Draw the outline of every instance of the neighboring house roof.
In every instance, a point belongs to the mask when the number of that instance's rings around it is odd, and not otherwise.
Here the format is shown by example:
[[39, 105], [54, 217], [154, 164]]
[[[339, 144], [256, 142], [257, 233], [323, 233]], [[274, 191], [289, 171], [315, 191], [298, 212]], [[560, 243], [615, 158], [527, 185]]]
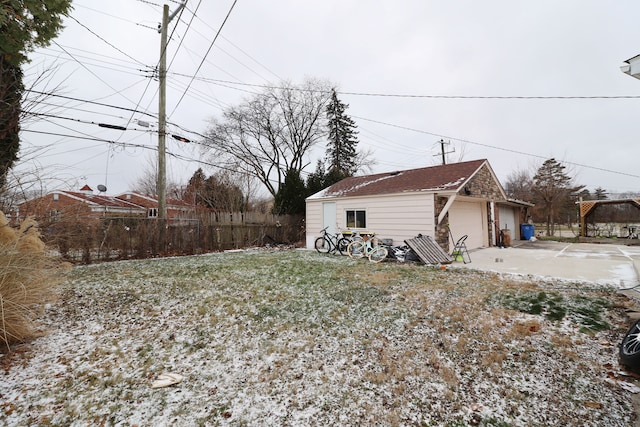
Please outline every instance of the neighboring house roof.
[[465, 185], [480, 169], [485, 164], [490, 168], [486, 159], [400, 171], [363, 176], [349, 177], [309, 197], [309, 199], [315, 199], [341, 197], [350, 197], [415, 192], [456, 192], [462, 189]]
[[[127, 193], [117, 196], [109, 196], [102, 194], [93, 194], [88, 186], [86, 185], [78, 191], [56, 190], [44, 196], [35, 198], [21, 203], [17, 206], [21, 206], [31, 207], [40, 205], [45, 206], [50, 206], [58, 200], [66, 200], [73, 201], [87, 205], [94, 212], [136, 212], [144, 215], [149, 208], [156, 208], [158, 204], [157, 198], [136, 193]], [[167, 208], [176, 211], [184, 211], [188, 210], [190, 206], [187, 202], [176, 199], [171, 199], [167, 200]], [[127, 197], [127, 195], [132, 195], [132, 197]]]
[[[132, 192], [127, 192], [119, 195], [115, 197], [121, 200], [130, 200], [138, 205], [143, 207], [150, 208], [157, 207], [158, 203], [158, 200], [156, 196], [146, 195], [140, 193]], [[166, 201], [166, 204], [171, 207], [178, 209], [179, 208], [192, 208], [193, 205], [184, 200], [168, 198]]]
[[98, 207], [98, 206], [125, 209], [140, 209], [140, 206], [112, 196], [90, 194], [85, 192], [59, 191], [54, 191], [53, 194], [58, 194], [67, 196], [74, 199], [89, 204], [87, 205]]

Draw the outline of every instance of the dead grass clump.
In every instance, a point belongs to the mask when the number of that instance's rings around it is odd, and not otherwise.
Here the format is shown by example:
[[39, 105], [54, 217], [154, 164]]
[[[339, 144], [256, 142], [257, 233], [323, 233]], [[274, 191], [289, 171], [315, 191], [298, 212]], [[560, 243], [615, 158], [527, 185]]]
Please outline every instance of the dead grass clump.
[[511, 340], [533, 335], [540, 332], [542, 326], [539, 320], [535, 319], [529, 319], [527, 320], [522, 320], [516, 321], [509, 331], [507, 335]]
[[63, 264], [57, 262], [46, 253], [45, 245], [42, 241], [35, 221], [27, 220], [17, 230], [10, 227], [5, 216], [0, 211], [0, 344], [9, 345], [35, 336], [36, 332], [34, 321], [37, 314], [41, 311], [45, 304], [54, 300], [55, 296], [53, 287], [60, 279], [64, 270]]

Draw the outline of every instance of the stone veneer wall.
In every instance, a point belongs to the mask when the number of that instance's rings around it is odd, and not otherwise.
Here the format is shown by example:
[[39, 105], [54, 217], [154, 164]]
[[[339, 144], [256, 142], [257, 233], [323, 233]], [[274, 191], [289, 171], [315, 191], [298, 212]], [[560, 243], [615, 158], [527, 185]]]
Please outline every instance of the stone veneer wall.
[[[447, 213], [440, 224], [436, 224], [435, 231], [435, 240], [444, 251], [448, 253], [450, 250], [449, 236], [448, 221], [448, 213]], [[434, 222], [436, 222], [439, 215], [442, 211], [448, 199], [447, 197], [442, 197], [435, 195], [435, 218]]]
[[[505, 200], [497, 182], [492, 174], [485, 164], [472, 179], [468, 183], [465, 188], [468, 189], [470, 194], [467, 194], [463, 188], [459, 194], [469, 197], [481, 198], [486, 200], [495, 201]], [[450, 243], [448, 226], [448, 213], [441, 223], [436, 225], [435, 234], [435, 240], [445, 251], [449, 252], [450, 248]], [[448, 199], [445, 197], [440, 197], [435, 195], [435, 222]], [[489, 238], [489, 242], [493, 242], [494, 227], [488, 227]], [[487, 208], [487, 217], [485, 220], [490, 224], [490, 210]]]
[[497, 183], [486, 165], [484, 165], [467, 185], [470, 191], [470, 197], [479, 197], [493, 201], [504, 200], [503, 196]]

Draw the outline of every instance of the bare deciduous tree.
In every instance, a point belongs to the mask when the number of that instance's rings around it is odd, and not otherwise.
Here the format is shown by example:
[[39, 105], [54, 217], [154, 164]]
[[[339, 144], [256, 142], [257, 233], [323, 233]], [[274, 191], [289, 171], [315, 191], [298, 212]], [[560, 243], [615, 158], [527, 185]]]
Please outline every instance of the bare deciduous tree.
[[[141, 174], [132, 186], [131, 191], [133, 191], [140, 194], [152, 196], [157, 196], [157, 178], [158, 174], [157, 165], [157, 159], [147, 158], [147, 161]], [[174, 182], [167, 182], [167, 187], [166, 189], [168, 197], [180, 199], [182, 194], [180, 186]]]
[[308, 80], [298, 87], [285, 82], [280, 88], [270, 88], [239, 105], [225, 111], [221, 120], [212, 120], [205, 142], [206, 151], [212, 162], [223, 169], [238, 171], [257, 178], [266, 188], [271, 195], [275, 196], [288, 171], [302, 171], [309, 161], [307, 155], [312, 147], [325, 136], [326, 130], [323, 120], [326, 105], [330, 96], [332, 85], [327, 82], [316, 80]]
[[532, 174], [527, 170], [517, 170], [510, 173], [507, 177], [504, 187], [506, 193], [509, 198], [524, 201], [531, 201], [532, 197], [532, 187], [533, 183], [532, 178]]

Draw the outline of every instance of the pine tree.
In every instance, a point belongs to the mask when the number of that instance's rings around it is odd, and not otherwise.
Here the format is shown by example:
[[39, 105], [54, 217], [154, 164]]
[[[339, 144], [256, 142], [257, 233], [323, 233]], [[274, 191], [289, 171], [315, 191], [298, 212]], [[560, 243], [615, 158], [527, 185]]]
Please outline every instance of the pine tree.
[[555, 224], [559, 213], [569, 206], [573, 206], [578, 194], [585, 186], [572, 186], [572, 178], [565, 173], [565, 166], [553, 158], [545, 161], [534, 176], [532, 189], [536, 206], [542, 209], [546, 222], [546, 229], [547, 235], [554, 235]]
[[355, 123], [345, 112], [348, 106], [339, 100], [335, 88], [332, 92], [331, 100], [327, 106], [326, 116], [328, 120], [327, 126], [329, 131], [327, 149], [328, 176], [334, 182], [326, 183], [329, 185], [342, 179], [353, 175], [357, 171], [356, 157], [357, 153], [356, 148], [358, 143], [356, 126]]
[[322, 190], [327, 187], [326, 182], [326, 174], [322, 160], [317, 160], [316, 170], [307, 177], [306, 184], [306, 188], [309, 195], [314, 194]]
[[306, 207], [305, 203], [305, 199], [307, 195], [307, 190], [304, 181], [297, 170], [292, 169], [287, 172], [283, 183], [280, 187], [274, 198], [274, 202], [273, 213], [281, 215], [289, 214], [290, 215], [304, 215]]
[[595, 199], [598, 200], [604, 200], [608, 199], [608, 196], [606, 190], [601, 187], [597, 187], [594, 192]]
[[24, 90], [23, 83], [23, 75], [20, 67], [28, 61], [27, 54], [37, 46], [45, 46], [58, 34], [62, 27], [62, 17], [67, 15], [71, 8], [71, 0], [49, 0], [35, 1], [17, 0], [3, 1], [0, 7], [0, 186], [4, 185], [7, 173], [17, 159], [19, 148], [19, 122], [21, 111], [20, 100]]

